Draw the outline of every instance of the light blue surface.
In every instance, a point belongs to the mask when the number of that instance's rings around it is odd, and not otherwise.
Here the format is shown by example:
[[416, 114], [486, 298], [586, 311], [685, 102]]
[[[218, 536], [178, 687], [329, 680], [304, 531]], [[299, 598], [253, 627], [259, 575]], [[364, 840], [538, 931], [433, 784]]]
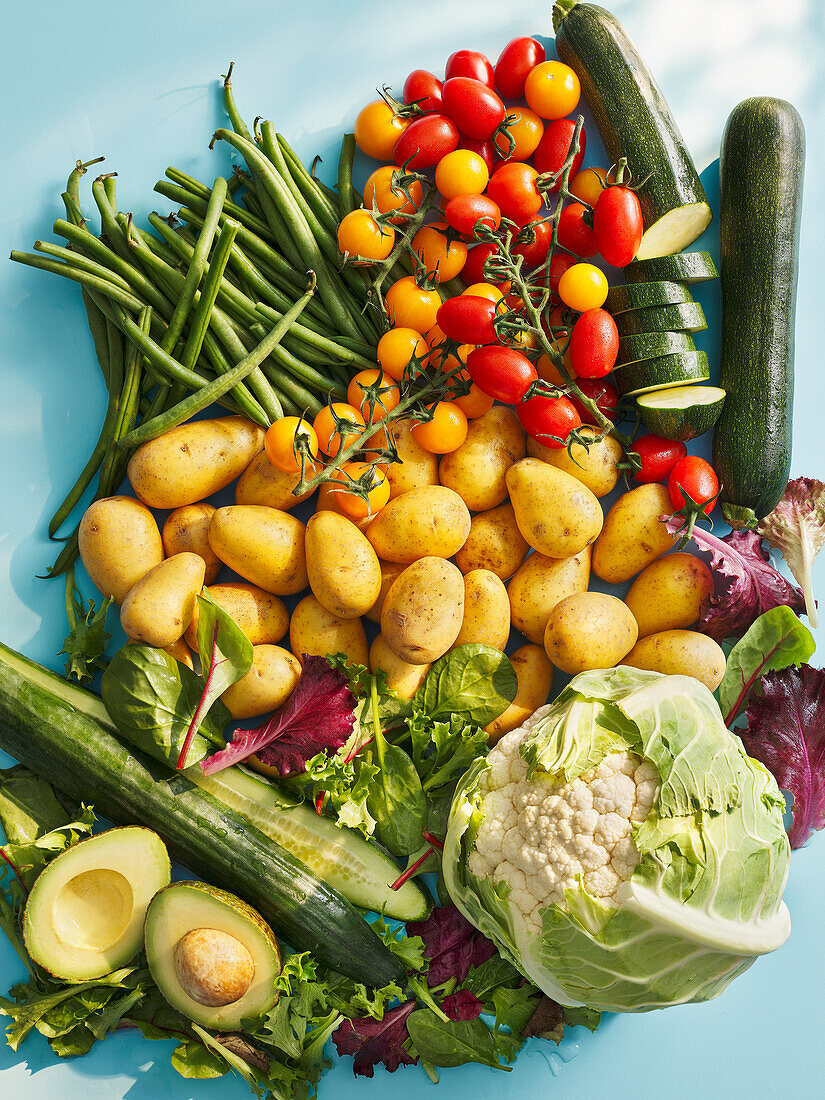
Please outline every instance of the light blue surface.
[[[208, 153], [209, 135], [223, 120], [216, 77], [235, 59], [235, 92], [243, 114], [271, 116], [306, 158], [320, 152], [331, 172], [341, 134], [380, 83], [400, 84], [413, 66], [440, 71], [450, 51], [478, 47], [493, 57], [514, 35], [550, 33], [550, 4], [513, 0], [422, 0], [406, 8], [370, 0], [306, 0], [298, 5], [269, 0], [198, 0], [189, 4], [134, 0], [129, 6], [98, 0], [10, 2], [0, 47], [5, 93], [0, 254], [50, 236], [68, 171], [76, 159], [106, 154], [106, 170], [118, 170], [119, 208], [142, 213], [170, 206], [150, 189], [169, 163], [204, 178], [226, 170], [225, 153]], [[508, 1076], [475, 1066], [446, 1072], [438, 1092], [416, 1067], [355, 1081], [347, 1059], [321, 1082], [321, 1099], [472, 1095], [478, 1100], [549, 1094], [566, 1099], [609, 1096], [614, 1100], [713, 1098], [822, 1097], [825, 875], [825, 836], [794, 855], [786, 897], [793, 919], [792, 939], [774, 955], [761, 960], [716, 1002], [643, 1015], [607, 1018], [596, 1036], [577, 1028], [560, 1048], [533, 1042]], [[690, 0], [614, 0], [612, 8], [625, 23], [662, 84], [716, 205], [718, 139], [730, 108], [750, 94], [775, 94], [794, 101], [806, 123], [809, 150], [798, 309], [797, 390], [793, 474], [824, 477], [821, 253], [825, 230], [822, 149], [825, 144], [825, 10], [821, 0]], [[104, 396], [76, 287], [5, 262], [0, 265], [0, 339], [3, 387], [0, 411], [0, 638], [54, 668], [64, 631], [61, 583], [33, 579], [56, 555], [45, 536], [45, 524], [85, 459], [102, 417]], [[28, 1039], [18, 1054], [0, 1047], [0, 1095], [32, 1098], [240, 1098], [248, 1094], [242, 1081], [185, 1082], [169, 1068], [167, 1046], [120, 1033], [75, 1061], [58, 1063], [39, 1035]], [[701, 293], [712, 323], [702, 345], [718, 354], [718, 285], [710, 283]], [[0, 988], [20, 975], [20, 965], [4, 941], [0, 946]], [[591, 126], [588, 159], [596, 162], [597, 138]], [[814, 577], [825, 594], [825, 569], [820, 561]], [[715, 225], [704, 246], [717, 249]]]

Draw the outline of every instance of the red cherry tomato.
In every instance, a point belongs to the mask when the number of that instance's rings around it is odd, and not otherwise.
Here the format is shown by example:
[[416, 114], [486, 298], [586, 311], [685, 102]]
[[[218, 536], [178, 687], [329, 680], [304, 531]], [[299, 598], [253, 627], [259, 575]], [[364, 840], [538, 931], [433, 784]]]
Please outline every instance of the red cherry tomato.
[[618, 267], [624, 267], [635, 257], [642, 239], [643, 221], [640, 203], [634, 191], [621, 185], [613, 185], [604, 189], [596, 202], [593, 215], [593, 229], [600, 253], [608, 264]]
[[545, 446], [559, 449], [565, 446], [565, 442], [570, 431], [581, 426], [582, 421], [572, 401], [564, 396], [554, 398], [538, 395], [518, 404], [516, 411], [522, 425], [529, 436]]
[[431, 72], [421, 69], [416, 69], [408, 75], [403, 87], [403, 100], [405, 104], [417, 103], [421, 110], [427, 113], [437, 113], [442, 111], [442, 82]]
[[552, 225], [546, 221], [535, 221], [527, 224], [520, 233], [531, 237], [531, 240], [514, 244], [511, 248], [512, 254], [524, 256], [524, 267], [532, 268], [544, 263], [546, 259], [552, 239]]
[[647, 434], [636, 438], [631, 449], [637, 453], [641, 462], [641, 469], [633, 473], [634, 480], [640, 483], [666, 482], [676, 464], [686, 457], [687, 451], [684, 443], [668, 440], [653, 434]]
[[473, 295], [463, 295], [446, 300], [438, 310], [436, 322], [445, 335], [461, 344], [483, 345], [491, 343], [497, 339], [493, 323], [496, 313], [496, 303], [488, 299]]
[[523, 96], [526, 78], [531, 69], [545, 60], [545, 51], [543, 46], [533, 38], [527, 37], [514, 38], [506, 45], [499, 57], [495, 67], [495, 85], [500, 95], [506, 98], [519, 98]]
[[[603, 379], [592, 379], [582, 378], [575, 381], [584, 396], [594, 401], [597, 407], [609, 420], [614, 421], [618, 418], [619, 391], [609, 382]], [[584, 423], [588, 423], [592, 418], [592, 414], [577, 397], [573, 395], [572, 400]]]
[[494, 144], [491, 139], [480, 140], [461, 135], [458, 148], [469, 150], [478, 154], [484, 161], [490, 174], [492, 174], [496, 166], [496, 157]]
[[573, 203], [563, 209], [559, 218], [557, 238], [560, 245], [576, 253], [581, 258], [589, 258], [597, 253], [598, 247], [593, 230], [583, 219], [588, 210], [583, 204]]
[[494, 244], [480, 244], [472, 248], [468, 249], [467, 258], [460, 274], [462, 281], [468, 286], [481, 282], [488, 281], [483, 270], [484, 264], [488, 258], [498, 252], [498, 246]]
[[515, 349], [500, 345], [487, 345], [475, 349], [468, 357], [466, 366], [471, 378], [481, 390], [497, 400], [510, 404], [516, 404], [522, 400], [527, 389], [538, 377], [536, 368], [527, 357]]
[[[560, 173], [570, 151], [576, 124], [572, 119], [563, 118], [546, 122], [543, 134], [533, 157], [533, 163], [539, 173]], [[586, 134], [583, 127], [579, 135], [580, 148], [574, 159], [569, 178], [571, 182], [580, 169], [586, 149]], [[559, 179], [550, 190], [552, 194], [559, 190], [561, 180]]]
[[507, 162], [494, 171], [487, 186], [487, 195], [497, 203], [503, 216], [510, 219], [519, 225], [524, 225], [540, 211], [542, 203], [542, 197], [536, 188], [537, 171], [529, 165], [518, 162]]
[[501, 219], [501, 214], [497, 205], [485, 195], [476, 195], [469, 194], [457, 196], [449, 200], [444, 209], [446, 221], [451, 227], [464, 236], [472, 239], [475, 225], [480, 221], [489, 228], [497, 230]]
[[689, 502], [683, 494], [687, 494], [694, 503], [700, 506], [703, 513], [709, 516], [713, 509], [719, 492], [719, 484], [717, 476], [711, 465], [703, 459], [694, 455], [688, 455], [679, 459], [670, 471], [667, 484], [672, 506], [676, 510], [683, 509]]
[[480, 52], [468, 50], [459, 50], [450, 55], [445, 66], [445, 80], [457, 77], [468, 77], [480, 81], [492, 90], [495, 86], [495, 76], [493, 66], [487, 57]]
[[494, 91], [481, 81], [466, 77], [456, 77], [446, 80], [442, 90], [444, 111], [455, 123], [462, 133], [477, 140], [484, 140], [490, 137], [503, 120], [505, 115], [504, 103]]
[[617, 326], [611, 314], [600, 308], [593, 308], [582, 313], [575, 323], [572, 329], [569, 348], [572, 366], [577, 376], [590, 379], [604, 377], [612, 371], [618, 353], [619, 337]]
[[412, 121], [396, 142], [393, 151], [394, 162], [399, 166], [409, 162], [408, 167], [415, 170], [433, 167], [448, 153], [457, 147], [459, 140], [459, 133], [454, 121], [441, 114], [428, 114]]
[[576, 259], [568, 254], [560, 252], [555, 252], [550, 262], [548, 276], [548, 282], [551, 290], [557, 291], [560, 278], [566, 271], [576, 263]]

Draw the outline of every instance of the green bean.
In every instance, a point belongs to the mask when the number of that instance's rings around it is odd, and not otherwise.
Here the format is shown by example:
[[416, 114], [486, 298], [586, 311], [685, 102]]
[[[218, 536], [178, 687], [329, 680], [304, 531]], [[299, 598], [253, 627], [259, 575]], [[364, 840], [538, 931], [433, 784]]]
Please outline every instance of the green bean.
[[80, 180], [90, 166], [102, 162], [105, 158], [101, 156], [82, 163], [78, 158], [74, 168], [68, 178], [64, 200], [68, 217], [73, 218], [77, 212], [80, 216], [77, 225], [83, 220], [79, 205], [79, 184]]
[[111, 173], [107, 177], [101, 176], [94, 180], [92, 186], [92, 193], [99, 211], [101, 218], [102, 235], [108, 243], [111, 249], [121, 256], [127, 263], [131, 262], [128, 244], [123, 236], [116, 219], [116, 209], [110, 202], [105, 185], [106, 178], [112, 178]]
[[[326, 337], [307, 329], [298, 330], [295, 326], [296, 338], [300, 338], [301, 342], [319, 352], [323, 353], [329, 358], [333, 358], [352, 365], [360, 369], [368, 369], [375, 366], [375, 359], [369, 359]], [[259, 302], [256, 306], [256, 312], [269, 320], [276, 320], [280, 312], [265, 304]]]
[[234, 67], [234, 62], [231, 62], [224, 78], [223, 91], [223, 100], [225, 109], [228, 114], [234, 130], [248, 140], [252, 140], [251, 136], [247, 127], [240, 115], [235, 104], [231, 83], [231, 77]]
[[355, 141], [354, 134], [345, 134], [342, 141], [338, 164], [338, 189], [340, 217], [342, 218], [357, 208], [359, 204], [356, 200], [352, 182], [355, 147]]
[[86, 226], [86, 219], [82, 212], [79, 205], [68, 192], [64, 192], [61, 196], [65, 206], [68, 218], [76, 225], [82, 228]]
[[91, 298], [86, 288], [82, 286], [81, 293], [84, 307], [93, 341], [96, 356], [105, 382], [108, 388], [109, 382], [108, 322]]
[[[270, 268], [284, 278], [291, 279], [299, 290], [301, 286], [300, 275], [284, 256], [279, 253], [255, 232], [245, 227], [238, 231], [237, 241], [241, 246], [267, 262]], [[202, 224], [205, 205], [201, 200], [196, 200], [187, 204], [179, 210], [178, 215], [183, 220], [192, 224], [196, 227]]]
[[210, 319], [233, 243], [239, 227], [237, 223], [227, 221], [221, 229], [209, 264], [198, 304], [193, 315], [188, 335], [181, 359], [184, 366], [194, 366], [200, 355], [204, 337], [209, 325]]
[[[123, 385], [119, 400], [115, 425], [106, 456], [101, 468], [100, 491], [107, 494], [112, 491], [116, 484], [115, 479], [120, 468], [123, 451], [118, 450], [124, 436], [132, 430], [136, 417], [140, 389], [142, 353], [135, 344], [130, 344], [124, 363]], [[137, 322], [139, 328], [144, 335], [148, 336], [151, 326], [151, 308], [147, 306], [142, 309]]]
[[[176, 178], [171, 183], [166, 180], [158, 180], [154, 187], [154, 191], [175, 202], [188, 207], [193, 207], [204, 215], [209, 196], [209, 188], [172, 168], [168, 168], [167, 174]], [[224, 211], [226, 215], [238, 221], [249, 230], [268, 242], [272, 241], [271, 231], [265, 220], [256, 217], [233, 202], [225, 202]], [[185, 186], [176, 182], [177, 177], [191, 181], [192, 186]]]
[[34, 250], [50, 257], [67, 262], [77, 268], [99, 277], [110, 281], [128, 292], [130, 287], [126, 280], [110, 268], [96, 262], [77, 249], [73, 250], [38, 240], [33, 243]]
[[338, 211], [322, 188], [319, 181], [307, 170], [300, 158], [282, 134], [276, 134], [276, 139], [286, 159], [296, 183], [301, 189], [307, 202], [312, 206], [317, 216], [323, 223], [329, 232], [336, 236], [339, 221]]
[[117, 211], [116, 190], [116, 179], [117, 173], [106, 173], [102, 178], [104, 191], [109, 203], [113, 210]]
[[256, 192], [248, 188], [242, 197], [245, 207], [253, 214], [264, 221], [264, 212]]
[[[283, 313], [292, 305], [292, 299], [263, 276], [256, 266], [252, 264], [236, 243], [230, 255], [230, 264], [247, 288], [246, 297], [253, 299], [254, 295], [259, 300], [263, 300], [269, 305]], [[309, 307], [302, 313], [302, 326], [324, 336], [330, 331], [328, 326], [323, 324], [317, 319], [309, 316]]]
[[41, 256], [12, 251], [9, 258], [14, 261], [60, 275], [87, 287], [91, 290], [110, 299], [125, 308], [136, 311], [140, 309], [143, 303], [133, 295], [114, 283], [67, 264], [46, 259]]

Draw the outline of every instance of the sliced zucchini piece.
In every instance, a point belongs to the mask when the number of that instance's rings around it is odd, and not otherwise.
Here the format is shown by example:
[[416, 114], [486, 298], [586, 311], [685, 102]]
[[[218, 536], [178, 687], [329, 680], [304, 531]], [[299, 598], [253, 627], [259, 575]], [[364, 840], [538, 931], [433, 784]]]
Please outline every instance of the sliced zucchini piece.
[[656, 332], [677, 331], [696, 332], [708, 328], [702, 306], [697, 301], [673, 305], [635, 309], [620, 314], [615, 318], [620, 337], [629, 335]]
[[692, 336], [686, 332], [651, 332], [620, 337], [617, 359], [617, 366], [646, 359], [687, 352], [695, 351], [695, 344]]
[[632, 396], [652, 391], [707, 381], [709, 377], [709, 369], [707, 355], [703, 350], [678, 354], [674, 354], [629, 364], [614, 370], [613, 378], [621, 396]]
[[669, 281], [652, 281], [642, 283], [628, 284], [611, 287], [608, 293], [604, 308], [614, 315], [628, 310], [646, 307], [655, 307], [692, 302], [692, 296], [685, 284]]
[[725, 391], [718, 387], [706, 385], [689, 385], [676, 388], [655, 391], [640, 395], [636, 401], [642, 422], [652, 433], [670, 440], [687, 441], [702, 435], [712, 428], [720, 415], [725, 399]]
[[702, 282], [718, 277], [718, 273], [711, 255], [705, 251], [679, 253], [671, 255], [634, 260], [622, 270], [627, 283], [645, 283], [652, 280], [667, 280], [678, 281], [690, 284]]

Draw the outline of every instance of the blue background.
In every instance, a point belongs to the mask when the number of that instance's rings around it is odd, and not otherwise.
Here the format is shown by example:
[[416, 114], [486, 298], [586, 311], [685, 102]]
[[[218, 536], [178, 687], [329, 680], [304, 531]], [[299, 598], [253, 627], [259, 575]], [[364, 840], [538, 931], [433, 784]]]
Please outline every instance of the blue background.
[[[306, 159], [319, 152], [332, 173], [340, 136], [380, 83], [400, 84], [414, 66], [440, 71], [449, 52], [462, 47], [482, 49], [493, 58], [514, 35], [551, 33], [550, 4], [518, 0], [421, 0], [405, 8], [371, 0], [260, 0], [114, 3], [98, 0], [6, 2], [0, 58], [4, 80], [0, 254], [50, 236], [67, 175], [76, 159], [106, 154], [105, 170], [118, 170], [119, 209], [141, 213], [170, 206], [150, 189], [169, 163], [205, 179], [227, 170], [226, 153], [207, 151], [210, 134], [223, 120], [217, 77], [235, 60], [234, 87], [242, 114], [270, 116]], [[821, 1096], [824, 975], [825, 836], [794, 854], [786, 898], [794, 921], [791, 939], [778, 953], [760, 960], [715, 1003], [606, 1019], [595, 1036], [576, 1028], [559, 1048], [538, 1041], [527, 1046], [510, 1075], [472, 1066], [445, 1073], [438, 1093], [416, 1067], [356, 1081], [348, 1059], [336, 1065], [321, 1084], [321, 1098], [382, 1097], [390, 1090], [400, 1099], [471, 1093], [479, 1100], [550, 1090], [559, 1098], [609, 1095], [615, 1100], [704, 1097]], [[825, 6], [821, 0], [612, 0], [611, 9], [622, 19], [656, 75], [692, 149], [715, 208], [719, 136], [730, 109], [747, 95], [776, 94], [795, 102], [807, 127], [809, 152], [801, 254], [793, 475], [825, 476], [822, 424], [821, 250], [825, 232], [822, 148], [825, 141]], [[3, 388], [0, 417], [0, 638], [55, 669], [64, 628], [61, 583], [33, 579], [56, 555], [44, 534], [47, 521], [85, 459], [103, 416], [104, 394], [76, 286], [4, 262], [0, 267], [0, 340]], [[247, 1094], [242, 1081], [185, 1082], [168, 1066], [169, 1046], [122, 1033], [111, 1037], [82, 1059], [58, 1063], [40, 1036], [33, 1035], [17, 1054], [0, 1047], [0, 1094], [30, 1097], [229, 1098]], [[711, 324], [699, 343], [718, 359], [718, 284], [708, 284], [700, 294]], [[0, 988], [21, 976], [19, 963], [4, 941], [0, 946]], [[588, 162], [602, 161], [594, 127], [589, 128]], [[820, 594], [825, 591], [822, 560], [814, 571]], [[715, 224], [701, 246], [717, 249]]]

